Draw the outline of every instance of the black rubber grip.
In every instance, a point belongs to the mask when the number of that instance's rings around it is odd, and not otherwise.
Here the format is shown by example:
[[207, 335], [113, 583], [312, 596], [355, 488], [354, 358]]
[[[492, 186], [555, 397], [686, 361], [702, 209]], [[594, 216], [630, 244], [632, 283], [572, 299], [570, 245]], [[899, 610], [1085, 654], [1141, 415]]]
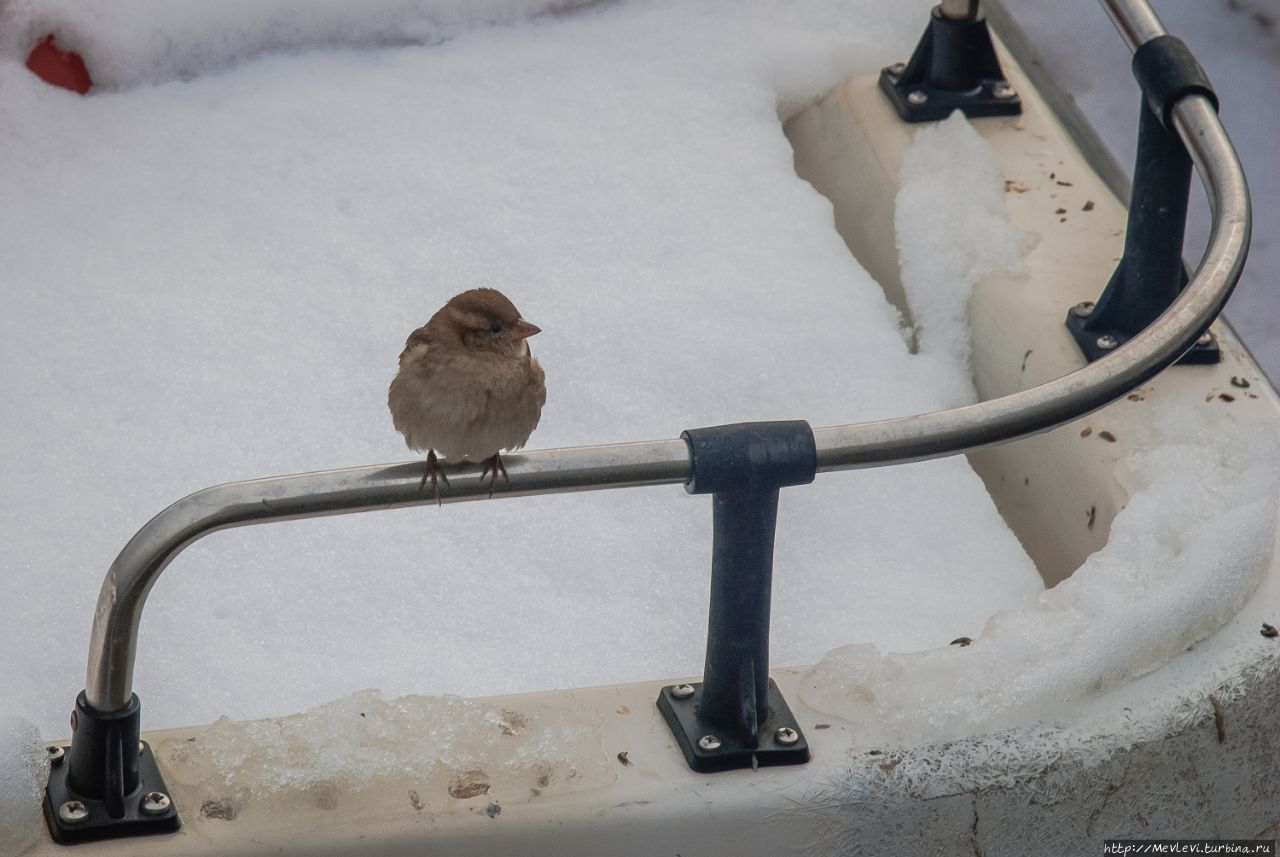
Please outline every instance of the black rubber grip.
[[1135, 51], [1132, 64], [1133, 72], [1152, 110], [1166, 129], [1173, 130], [1171, 116], [1174, 105], [1181, 99], [1189, 95], [1202, 95], [1210, 101], [1216, 110], [1220, 103], [1205, 72], [1183, 41], [1175, 36], [1164, 35], [1147, 42]]
[[810, 425], [804, 421], [778, 421], [734, 424], [686, 430], [681, 435], [689, 445], [691, 457], [691, 476], [685, 488], [690, 493], [746, 492], [812, 483], [816, 472], [816, 444]]

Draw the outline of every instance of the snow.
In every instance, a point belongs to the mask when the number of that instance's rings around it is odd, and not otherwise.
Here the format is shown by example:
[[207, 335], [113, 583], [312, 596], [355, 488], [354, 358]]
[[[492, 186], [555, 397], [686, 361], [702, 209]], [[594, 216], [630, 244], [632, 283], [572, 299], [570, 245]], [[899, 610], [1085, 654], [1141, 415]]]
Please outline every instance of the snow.
[[35, 724], [16, 716], [0, 716], [0, 855], [14, 855], [20, 853], [37, 838], [43, 825], [41, 809], [49, 766], [48, 757], [40, 739], [40, 733]]
[[121, 89], [178, 79], [188, 79], [271, 53], [306, 51], [318, 47], [368, 48], [440, 44], [476, 28], [563, 12], [591, 4], [592, 0], [365, 0], [357, 6], [337, 0], [231, 0], [212, 4], [193, 0], [89, 0], [72, 4], [58, 0], [11, 0], [0, 8], [0, 48], [9, 56], [21, 56], [48, 33], [56, 34], [59, 48], [81, 54], [98, 88]]
[[1270, 566], [1280, 504], [1280, 446], [1270, 425], [1240, 423], [1222, 408], [1161, 398], [1158, 390], [1147, 397], [1153, 404], [1152, 424], [1129, 463], [1140, 484], [1125, 508], [1115, 518], [1108, 543], [1065, 580], [1027, 606], [996, 613], [968, 646], [944, 646], [932, 651], [892, 653], [870, 644], [845, 646], [830, 653], [806, 675], [802, 695], [808, 705], [850, 720], [860, 746], [905, 746], [957, 740], [1033, 722], [1055, 723], [1092, 697], [1160, 667], [1224, 626], [1251, 598]]
[[[908, 354], [893, 310], [832, 229], [830, 204], [795, 175], [781, 119], [849, 72], [876, 70], [915, 40], [927, 3], [895, 9], [812, 0], [779, 10], [774, 3], [619, 4], [541, 15], [550, 5], [510, 4], [473, 16], [458, 4], [382, 4], [371, 22], [350, 26], [344, 6], [267, 5], [239, 20], [224, 9], [145, 3], [147, 28], [128, 28], [98, 5], [11, 3], [3, 7], [8, 32], [64, 31], [110, 84], [82, 98], [35, 81], [11, 45], [0, 62], [0, 137], [4, 206], [0, 338], [6, 346], [0, 437], [12, 451], [0, 495], [6, 556], [0, 620], [9, 708], [59, 738], [82, 677], [92, 607], [107, 565], [139, 525], [179, 496], [215, 482], [411, 457], [392, 428], [384, 397], [405, 335], [454, 293], [480, 284], [500, 287], [543, 332], [531, 344], [547, 372], [549, 396], [534, 448], [672, 437], [688, 426], [802, 417], [819, 426], [944, 408], [973, 400], [965, 366], [947, 351]], [[489, 694], [697, 674], [703, 664], [711, 503], [672, 487], [419, 508], [237, 529], [197, 542], [169, 567], [147, 602], [135, 679], [147, 728], [290, 714], [372, 686], [387, 694]], [[900, 652], [934, 645], [1040, 593], [1042, 581], [963, 458], [830, 477], [782, 494], [771, 640], [774, 665], [814, 663], [829, 648], [860, 639]], [[931, 272], [954, 290], [976, 262], [945, 242], [956, 269]], [[218, 34], [191, 67], [173, 58], [205, 29]]]
[[[904, 157], [894, 217], [902, 280], [920, 352], [944, 354], [969, 376], [970, 348], [967, 302], [973, 285], [992, 274], [1016, 267], [1031, 237], [1022, 233], [1005, 218], [1003, 176], [994, 153], [958, 111], [945, 121], [921, 127]], [[946, 253], [936, 253], [938, 245], [948, 248]]]
[[[966, 290], [978, 276], [1017, 264], [1021, 237], [1002, 220], [1000, 176], [990, 153], [962, 119], [921, 134], [906, 157], [898, 239], [920, 353], [912, 355], [899, 335], [897, 316], [832, 228], [830, 205], [795, 175], [780, 120], [846, 75], [903, 58], [929, 4], [805, 1], [599, 4], [11, 2], [0, 4], [0, 440], [10, 452], [0, 487], [2, 706], [36, 725], [15, 722], [6, 743], [35, 762], [36, 726], [47, 739], [66, 735], [66, 715], [81, 684], [93, 603], [105, 569], [134, 530], [174, 498], [214, 482], [408, 457], [384, 408], [402, 339], [452, 294], [478, 284], [501, 287], [543, 332], [532, 344], [548, 373], [549, 399], [535, 448], [677, 436], [684, 427], [744, 420], [804, 417], [817, 426], [958, 406], [972, 400], [962, 315]], [[532, 714], [526, 749], [513, 757], [498, 750], [510, 717], [478, 703], [423, 694], [477, 695], [693, 675], [702, 667], [711, 523], [707, 498], [687, 497], [679, 486], [431, 507], [238, 529], [196, 543], [170, 567], [152, 595], [142, 625], [136, 684], [149, 730], [223, 717], [240, 720], [314, 709], [281, 727], [285, 739], [219, 720], [198, 748], [232, 783], [301, 788], [388, 761], [385, 748], [404, 723], [444, 716], [457, 740], [517, 765], [500, 775], [539, 778], [555, 757], [548, 748], [592, 741], [593, 724]], [[1145, 483], [1114, 523], [1111, 540], [1073, 578], [1049, 593], [963, 458], [820, 478], [782, 494], [771, 641], [775, 665], [815, 663], [808, 703], [853, 718], [867, 743], [944, 739], [1029, 718], [1146, 672], [1222, 624], [1257, 585], [1276, 515], [1274, 442], [1243, 426], [1164, 413], [1135, 468]], [[82, 52], [102, 87], [84, 99], [38, 83], [21, 65], [31, 40], [48, 31]], [[424, 778], [462, 768], [448, 740], [410, 763]], [[319, 753], [361, 713], [375, 712], [348, 756]], [[927, 184], [950, 229], [925, 238], [919, 189]], [[985, 628], [964, 650], [946, 645], [959, 629]], [[976, 170], [945, 170], [947, 152], [963, 151]], [[5, 800], [30, 790], [5, 776]]]

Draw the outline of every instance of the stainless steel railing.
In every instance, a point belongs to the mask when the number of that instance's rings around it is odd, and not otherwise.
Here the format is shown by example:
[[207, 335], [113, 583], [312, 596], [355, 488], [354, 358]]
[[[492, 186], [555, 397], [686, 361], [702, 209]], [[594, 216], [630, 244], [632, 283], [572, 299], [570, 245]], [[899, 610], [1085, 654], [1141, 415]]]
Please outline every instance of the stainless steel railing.
[[[1251, 216], [1247, 187], [1238, 159], [1213, 107], [1200, 95], [1184, 97], [1173, 109], [1174, 122], [1207, 191], [1212, 209], [1212, 231], [1204, 257], [1182, 295], [1151, 326], [1120, 349], [1068, 375], [1028, 390], [958, 409], [885, 420], [814, 429], [820, 472], [879, 466], [945, 456], [1046, 431], [1115, 401], [1174, 362], [1204, 333], [1221, 310], [1240, 275], [1249, 241]], [[129, 541], [106, 574], [95, 610], [86, 683], [87, 701], [98, 711], [123, 709], [130, 702], [139, 623], [148, 592], [171, 560], [193, 541], [216, 530], [255, 523], [435, 503], [433, 495], [418, 488], [422, 464], [412, 462], [268, 478], [209, 487], [174, 503], [151, 520]], [[505, 457], [511, 484], [499, 483], [494, 498], [685, 482], [689, 475], [689, 455], [684, 441], [677, 439], [535, 451]], [[1166, 31], [1144, 0], [1101, 0], [1132, 50]], [[464, 465], [449, 469], [450, 485], [444, 502], [461, 502], [490, 496], [478, 466]]]

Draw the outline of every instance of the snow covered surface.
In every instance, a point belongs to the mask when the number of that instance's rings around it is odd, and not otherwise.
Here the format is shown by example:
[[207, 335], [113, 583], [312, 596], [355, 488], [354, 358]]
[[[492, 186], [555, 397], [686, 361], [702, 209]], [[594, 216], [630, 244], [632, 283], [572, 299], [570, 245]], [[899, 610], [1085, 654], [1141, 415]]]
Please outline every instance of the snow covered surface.
[[48, 33], [56, 34], [58, 47], [81, 55], [99, 88], [120, 89], [178, 79], [185, 80], [271, 53], [306, 51], [320, 47], [377, 48], [441, 44], [472, 29], [573, 10], [599, 0], [363, 0], [357, 5], [338, 0], [223, 0], [213, 4], [198, 0], [79, 0], [9, 0], [0, 6], [0, 48], [9, 56], [20, 57]]
[[1037, 721], [1055, 723], [1091, 697], [1163, 665], [1226, 624], [1253, 595], [1271, 563], [1280, 494], [1280, 448], [1271, 425], [1241, 425], [1223, 408], [1156, 399], [1150, 430], [1129, 463], [1140, 485], [1112, 525], [1109, 541], [1067, 579], [1028, 605], [996, 614], [969, 645], [903, 654], [885, 652], [872, 645], [852, 645], [830, 652], [806, 677], [803, 698], [809, 706], [850, 719], [860, 746], [901, 746], [950, 741]]
[[[145, 518], [182, 493], [219, 480], [404, 457], [382, 402], [403, 336], [452, 293], [479, 283], [500, 286], [547, 332], [534, 341], [552, 391], [538, 446], [671, 436], [687, 425], [803, 415], [817, 425], [939, 408], [970, 401], [962, 300], [974, 279], [1015, 262], [1023, 239], [1002, 220], [998, 168], [963, 119], [921, 133], [906, 160], [898, 221], [905, 287], [921, 332], [919, 355], [907, 354], [892, 311], [831, 230], [829, 206], [794, 176], [778, 119], [847, 72], [874, 70], [915, 40], [924, 3], [898, 10], [844, 3], [655, 5], [380, 3], [358, 21], [341, 5], [0, 2], [0, 193], [14, 201], [0, 212], [0, 340], [5, 343], [0, 435], [11, 454], [0, 489], [0, 628], [7, 709], [36, 722], [0, 719], [0, 853], [21, 849], [39, 829], [40, 737], [60, 737], [82, 674], [91, 606], [107, 563]], [[488, 784], [583, 789], [608, 780], [596, 722], [570, 707], [509, 711], [432, 693], [486, 693], [695, 674], [701, 666], [709, 540], [708, 503], [672, 488], [429, 508], [236, 530], [202, 541], [170, 568], [147, 606], [137, 678], [147, 728], [312, 710], [274, 724], [218, 722], [196, 742], [158, 747], [175, 782], [198, 771], [233, 814], [241, 790], [323, 795], [327, 782], [398, 776], [467, 793]], [[1149, 716], [1151, 698], [1187, 697], [1172, 716], [1201, 717], [1209, 685], [1183, 682], [1207, 655], [1182, 651], [1224, 624], [1257, 587], [1274, 533], [1279, 462], [1275, 439], [1217, 412], [1163, 408], [1135, 468], [1144, 484], [1115, 523], [1109, 545], [1048, 594], [962, 459], [824, 478], [783, 495], [773, 633], [774, 663], [810, 663], [834, 646], [802, 694], [808, 704], [851, 718], [859, 745], [950, 744], [894, 757], [887, 777], [915, 797], [954, 794], [958, 784], [1014, 784], [1023, 773], [1085, 746], [1097, 722], [1057, 723], [1064, 705], [1126, 723]], [[21, 67], [23, 40], [58, 21], [107, 86], [85, 100], [39, 85]], [[994, 730], [1035, 717], [1044, 721], [1011, 741]], [[938, 213], [954, 230], [941, 242], [920, 224]], [[430, 747], [398, 739], [433, 722]], [[960, 151], [975, 170], [956, 176], [945, 163]], [[970, 648], [944, 645], [982, 626]]]
[[[904, 157], [893, 218], [902, 280], [920, 353], [945, 355], [968, 376], [971, 352], [968, 319], [968, 300], [973, 284], [1001, 270], [1015, 269], [1032, 237], [1022, 233], [1005, 218], [1003, 175], [994, 152], [958, 111], [945, 121], [920, 127]], [[945, 253], [936, 252], [939, 245], [948, 249]]]
[[[0, 337], [6, 348], [0, 436], [13, 451], [0, 494], [6, 556], [0, 624], [9, 694], [2, 703], [58, 738], [82, 680], [91, 609], [107, 564], [144, 520], [181, 495], [214, 482], [409, 457], [391, 426], [384, 397], [404, 336], [454, 293], [479, 284], [501, 287], [543, 332], [532, 344], [548, 373], [549, 398], [535, 447], [677, 436], [687, 426], [803, 416], [817, 426], [937, 409], [972, 400], [965, 367], [946, 351], [908, 355], [894, 312], [833, 231], [829, 204], [796, 176], [779, 117], [850, 72], [877, 69], [915, 40], [926, 2], [895, 9], [812, 0], [779, 10], [775, 3], [617, 4], [491, 27], [444, 3], [455, 39], [428, 39], [405, 3], [345, 46], [331, 46], [349, 13], [334, 5], [294, 22], [290, 3], [276, 7], [289, 51], [263, 51], [263, 11], [237, 29], [222, 18], [219, 52], [191, 79], [170, 54], [221, 12], [157, 12], [151, 28], [104, 27], [101, 64], [118, 71], [115, 88], [79, 97], [35, 81], [11, 48], [0, 63], [0, 148], [4, 153], [2, 229]], [[291, 713], [370, 687], [399, 694], [484, 694], [697, 674], [703, 661], [711, 504], [673, 487], [432, 507], [231, 530], [197, 543], [168, 568], [146, 605], [135, 681], [148, 728]], [[783, 493], [771, 641], [776, 665], [811, 663], [833, 646], [864, 640], [898, 652], [937, 645], [1042, 591], [1039, 578], [963, 458], [832, 477]], [[7, 23], [62, 13], [72, 32], [97, 6], [8, 3]], [[975, 262], [958, 251], [939, 288], [962, 287]], [[511, 19], [544, 7], [506, 6]]]
[[[174, 498], [212, 482], [405, 457], [383, 397], [404, 335], [454, 292], [479, 284], [501, 287], [545, 332], [532, 343], [548, 372], [549, 402], [535, 447], [673, 436], [687, 426], [801, 416], [818, 425], [944, 408], [970, 401], [961, 308], [968, 283], [1016, 260], [1021, 238], [999, 217], [999, 171], [947, 180], [945, 152], [991, 157], [961, 119], [924, 134], [908, 157], [902, 210], [919, 205], [919, 181], [968, 214], [939, 246], [903, 229], [904, 282], [922, 330], [920, 354], [908, 355], [893, 312], [832, 229], [829, 205], [795, 176], [778, 119], [843, 76], [900, 59], [929, 4], [716, 2], [595, 5], [552, 3], [380, 3], [367, 19], [338, 4], [75, 4], [12, 1], [0, 6], [0, 151], [3, 155], [0, 220], [0, 341], [5, 342], [0, 438], [13, 451], [0, 494], [6, 556], [0, 622], [9, 694], [1, 704], [58, 738], [83, 675], [89, 618], [105, 566], [139, 525]], [[710, 504], [672, 488], [469, 504], [233, 530], [198, 543], [171, 566], [147, 604], [136, 681], [150, 727], [287, 714], [326, 702], [304, 722], [338, 727], [366, 708], [381, 714], [351, 758], [321, 755], [302, 733], [253, 737], [254, 724], [218, 723], [202, 748], [230, 778], [266, 789], [305, 786], [311, 773], [366, 769], [398, 722], [443, 705], [496, 741], [506, 714], [457, 700], [353, 695], [504, 692], [696, 674], [702, 665]], [[868, 741], [941, 740], [1035, 715], [1147, 671], [1220, 625], [1257, 585], [1262, 559], [1241, 549], [1240, 527], [1267, 545], [1275, 517], [1275, 465], [1250, 471], [1241, 462], [1272, 447], [1260, 436], [1204, 421], [1189, 435], [1165, 420], [1139, 470], [1150, 481], [1116, 522], [1111, 543], [1066, 584], [1047, 592], [962, 458], [824, 478], [783, 494], [772, 630], [774, 663], [809, 663], [839, 645], [815, 672], [843, 687], [809, 687], [805, 700], [863, 723]], [[52, 28], [85, 54], [105, 88], [83, 99], [39, 84], [21, 67], [26, 37]], [[535, 721], [523, 775], [549, 764], [550, 724]], [[1225, 515], [1194, 521], [1183, 501], [1198, 478]], [[429, 777], [449, 772], [448, 744], [417, 761]], [[259, 744], [283, 755], [269, 772], [238, 752]], [[1175, 622], [1133, 611], [1140, 598], [1166, 605]], [[944, 644], [987, 624], [968, 650]], [[975, 229], [988, 236], [981, 259], [969, 255]], [[1105, 647], [1070, 645], [1109, 633]]]
[[[1244, 165], [1254, 204], [1254, 223], [1249, 261], [1225, 313], [1271, 379], [1280, 378], [1280, 296], [1275, 287], [1280, 270], [1280, 161], [1276, 156], [1276, 141], [1280, 139], [1280, 111], [1273, 109], [1280, 89], [1280, 7], [1272, 0], [1154, 0], [1153, 6], [1168, 30], [1185, 41], [1206, 71], [1220, 99], [1222, 118]], [[1001, 0], [1030, 39], [1050, 76], [1069, 93], [1126, 172], [1132, 176], [1140, 97], [1130, 70], [1131, 56], [1105, 13], [1096, 2], [1066, 3], [1055, 0]], [[1198, 180], [1194, 180], [1185, 254], [1194, 264], [1206, 244], [1209, 226], [1208, 207]]]
[[0, 716], [0, 855], [17, 855], [36, 839], [43, 824], [41, 809], [50, 764], [36, 724], [15, 716]]

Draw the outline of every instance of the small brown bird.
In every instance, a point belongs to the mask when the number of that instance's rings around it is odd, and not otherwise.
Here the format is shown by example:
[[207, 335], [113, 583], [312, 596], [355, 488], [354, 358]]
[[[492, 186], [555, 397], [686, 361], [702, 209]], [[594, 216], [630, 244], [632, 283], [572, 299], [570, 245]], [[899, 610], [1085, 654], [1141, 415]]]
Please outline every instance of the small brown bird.
[[438, 479], [449, 485], [435, 454], [438, 450], [447, 459], [483, 461], [482, 479], [491, 472], [490, 497], [499, 473], [509, 482], [499, 451], [520, 449], [537, 426], [546, 396], [543, 370], [528, 348], [527, 338], [541, 330], [521, 317], [514, 305], [500, 291], [479, 287], [454, 296], [421, 327], [411, 333], [399, 358], [399, 371], [389, 387], [388, 402], [394, 425], [411, 449], [428, 452], [420, 490], [430, 477], [434, 494], [439, 499]]

